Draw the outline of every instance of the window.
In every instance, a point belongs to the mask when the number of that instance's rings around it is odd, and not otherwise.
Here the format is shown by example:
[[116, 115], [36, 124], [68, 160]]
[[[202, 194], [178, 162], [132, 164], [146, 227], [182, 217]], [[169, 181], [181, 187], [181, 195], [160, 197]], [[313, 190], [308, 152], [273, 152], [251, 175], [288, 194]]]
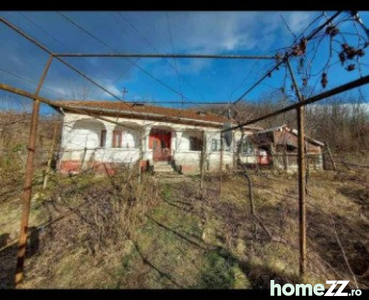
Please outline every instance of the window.
[[218, 151], [218, 140], [216, 139], [212, 139], [211, 142], [211, 151], [213, 152]]
[[[221, 151], [221, 143], [220, 139], [212, 139], [211, 142], [211, 151], [214, 152]], [[230, 151], [230, 146], [227, 146], [224, 140], [223, 141], [223, 150], [226, 151]]]
[[[211, 151], [214, 152], [221, 151], [221, 143], [220, 139], [212, 139], [211, 142]], [[226, 151], [230, 151], [230, 146], [227, 146], [224, 140], [223, 141], [223, 150]]]
[[223, 145], [221, 145], [221, 140], [219, 139], [213, 138], [211, 141], [211, 151], [214, 152], [221, 151], [221, 147], [223, 146], [223, 151], [231, 151], [231, 146], [233, 145], [227, 145], [224, 139], [223, 140]]
[[202, 140], [200, 138], [196, 137], [191, 137], [189, 138], [190, 144], [190, 151], [201, 151], [202, 149]]
[[105, 148], [106, 146], [106, 132], [107, 134], [106, 130], [101, 130], [100, 143], [100, 147]]
[[231, 145], [228, 146], [227, 143], [226, 144], [224, 137], [223, 139], [223, 150], [226, 151], [230, 151], [231, 149]]
[[243, 144], [241, 149], [241, 153], [250, 154], [254, 154], [254, 148], [253, 144], [248, 140], [246, 138], [243, 142]]
[[112, 147], [115, 148], [121, 148], [122, 146], [122, 131], [114, 130], [113, 132], [113, 136]]

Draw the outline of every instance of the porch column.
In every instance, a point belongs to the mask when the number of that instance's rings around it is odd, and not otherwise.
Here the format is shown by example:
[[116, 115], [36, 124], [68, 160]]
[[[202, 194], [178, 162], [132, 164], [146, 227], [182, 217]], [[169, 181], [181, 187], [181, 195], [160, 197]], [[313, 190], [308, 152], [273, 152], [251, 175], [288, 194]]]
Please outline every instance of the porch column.
[[202, 152], [203, 168], [199, 170], [203, 172], [209, 170], [209, 159], [208, 154], [210, 150], [209, 143], [209, 139], [208, 137], [209, 133], [205, 130], [203, 130], [202, 139], [203, 146], [202, 147]]
[[141, 141], [143, 148], [142, 146], [143, 152], [143, 159], [145, 159], [146, 160], [152, 158], [150, 157], [149, 156], [149, 142], [150, 132], [152, 128], [152, 126], [145, 126], [144, 128], [143, 126]]
[[180, 146], [182, 139], [183, 131], [179, 130], [180, 131], [176, 131], [176, 139], [175, 148], [176, 152], [180, 152], [179, 149], [180, 151]]
[[105, 147], [108, 148], [112, 148], [113, 132], [116, 125], [112, 123], [106, 122], [104, 122], [104, 124], [106, 128], [106, 142]]

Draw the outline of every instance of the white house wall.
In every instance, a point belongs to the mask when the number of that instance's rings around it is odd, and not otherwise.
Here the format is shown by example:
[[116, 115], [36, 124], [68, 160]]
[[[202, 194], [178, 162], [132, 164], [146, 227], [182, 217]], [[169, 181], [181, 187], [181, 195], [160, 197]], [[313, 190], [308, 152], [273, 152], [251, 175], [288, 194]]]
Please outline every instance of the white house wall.
[[[110, 122], [103, 120], [94, 119], [85, 115], [66, 113], [64, 117], [64, 124], [62, 132], [61, 153], [60, 161], [85, 161], [92, 160], [107, 163], [134, 163], [140, 159], [140, 149], [142, 145], [143, 155], [142, 159], [147, 160], [152, 164], [153, 160], [152, 150], [149, 147], [149, 133], [152, 128], [164, 128], [171, 131], [171, 150], [176, 164], [182, 165], [199, 166], [200, 160], [200, 151], [190, 151], [190, 136], [195, 135], [202, 138], [202, 131], [205, 131], [206, 141], [206, 160], [211, 169], [219, 167], [220, 159], [220, 151], [211, 152], [211, 140], [214, 138], [220, 140], [220, 130], [216, 128], [169, 123], [125, 118], [103, 117], [119, 123], [124, 123], [123, 146], [128, 146], [128, 148], [112, 148], [113, 131], [120, 126]], [[234, 159], [235, 143], [230, 147], [230, 151], [223, 151], [223, 164], [232, 166]], [[106, 147], [100, 148], [100, 137], [102, 128], [106, 130]], [[239, 135], [235, 134], [236, 141], [240, 139]]]

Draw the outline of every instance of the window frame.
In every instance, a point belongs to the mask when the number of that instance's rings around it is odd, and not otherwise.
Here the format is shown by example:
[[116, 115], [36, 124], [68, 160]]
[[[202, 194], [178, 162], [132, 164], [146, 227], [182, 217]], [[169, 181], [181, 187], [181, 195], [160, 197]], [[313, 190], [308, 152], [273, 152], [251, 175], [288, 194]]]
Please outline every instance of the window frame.
[[113, 130], [112, 147], [113, 148], [122, 148], [123, 138], [122, 131], [120, 130]]
[[202, 139], [196, 136], [190, 136], [189, 139], [189, 151], [202, 151], [203, 142]]
[[255, 147], [253, 143], [248, 139], [244, 139], [242, 142], [241, 149], [241, 153], [243, 154], [250, 155], [255, 154]]
[[106, 148], [106, 143], [107, 131], [106, 129], [102, 129], [100, 135], [100, 148]]
[[218, 148], [218, 142], [220, 142], [220, 140], [215, 138], [212, 138], [211, 141], [211, 152], [216, 152], [220, 151], [220, 144]]

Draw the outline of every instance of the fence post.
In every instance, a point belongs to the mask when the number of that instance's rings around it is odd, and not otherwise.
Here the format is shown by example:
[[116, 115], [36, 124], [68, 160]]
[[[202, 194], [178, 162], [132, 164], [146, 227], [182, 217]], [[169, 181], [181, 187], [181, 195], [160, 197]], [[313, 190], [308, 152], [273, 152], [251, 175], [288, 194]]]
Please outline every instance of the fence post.
[[223, 138], [223, 132], [221, 132], [220, 135], [220, 158], [219, 175], [219, 192], [220, 196], [222, 192], [222, 174], [223, 158], [223, 145], [224, 147]]
[[58, 127], [56, 122], [55, 121], [54, 128], [53, 137], [51, 146], [47, 163], [47, 167], [44, 178], [43, 185], [43, 189], [46, 189], [47, 185], [48, 178], [51, 166], [51, 164], [53, 156], [56, 139], [57, 133], [57, 127]]
[[[21, 223], [17, 256], [16, 272], [15, 277], [15, 288], [19, 285], [23, 279], [24, 275], [24, 264], [26, 249], [28, 232], [29, 222], [29, 218], [31, 201], [32, 191], [32, 186], [33, 168], [35, 153], [35, 148], [37, 133], [37, 129], [39, 117], [39, 113], [40, 101], [35, 98], [33, 105], [30, 128], [30, 132], [28, 148], [28, 152], [25, 177], [22, 196], [22, 210]], [[35, 95], [38, 95], [40, 91], [45, 79], [53, 58], [53, 55], [50, 55], [40, 79], [38, 85], [36, 89]]]
[[336, 171], [336, 165], [334, 161], [332, 153], [328, 143], [326, 141], [326, 145], [329, 156], [332, 166], [333, 170]]
[[138, 169], [138, 183], [141, 184], [142, 180], [142, 164], [141, 166], [143, 159], [144, 146], [145, 140], [145, 128], [143, 128], [142, 132], [141, 132], [139, 152]]
[[206, 135], [204, 129], [202, 132], [202, 144], [200, 162], [200, 185], [201, 195], [203, 195], [203, 190], [204, 186], [203, 181], [204, 174], [204, 170], [206, 163]]
[[284, 171], [286, 171], [287, 173], [288, 169], [288, 156], [286, 151], [284, 151], [283, 154], [283, 159]]

